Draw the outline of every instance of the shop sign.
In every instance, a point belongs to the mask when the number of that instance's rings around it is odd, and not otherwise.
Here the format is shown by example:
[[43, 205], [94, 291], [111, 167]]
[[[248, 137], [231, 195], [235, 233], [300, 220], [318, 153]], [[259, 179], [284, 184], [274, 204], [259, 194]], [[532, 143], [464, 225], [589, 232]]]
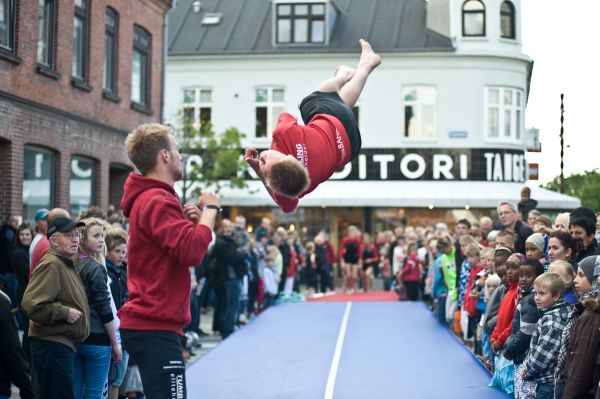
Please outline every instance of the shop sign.
[[413, 148], [363, 148], [358, 156], [350, 163], [333, 175], [330, 179], [339, 180], [385, 180], [482, 181], [517, 182], [525, 182], [528, 175], [528, 171], [524, 150], [517, 150], [486, 148], [463, 149], [451, 148], [437, 148], [433, 149]]

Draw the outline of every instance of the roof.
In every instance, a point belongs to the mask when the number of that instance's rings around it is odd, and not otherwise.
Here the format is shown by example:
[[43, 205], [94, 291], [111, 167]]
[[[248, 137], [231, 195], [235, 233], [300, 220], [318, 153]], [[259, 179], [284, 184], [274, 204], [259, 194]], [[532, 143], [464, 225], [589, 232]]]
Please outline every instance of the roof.
[[[311, 207], [393, 207], [426, 208], [431, 205], [437, 208], [495, 208], [499, 202], [508, 200], [517, 204], [520, 200], [520, 193], [524, 183], [467, 181], [339, 181], [329, 180], [300, 200], [300, 206]], [[225, 188], [219, 193], [222, 204], [228, 206], [276, 206], [260, 181], [249, 181], [249, 190], [236, 190]], [[577, 198], [537, 187], [531, 187], [531, 197], [538, 201], [538, 209], [561, 210], [570, 210], [580, 206], [582, 202]]]
[[[302, 45], [272, 46], [272, 12], [273, 6], [271, 0], [201, 0], [202, 8], [200, 14], [193, 11], [193, 0], [179, 0], [169, 15], [169, 55], [267, 54], [296, 53], [342, 53], [355, 52], [358, 47], [358, 38], [366, 38], [378, 52], [407, 52], [454, 51], [451, 40], [447, 37], [428, 29], [426, 25], [426, 0], [322, 0], [331, 2], [338, 11], [337, 17], [327, 45], [310, 44]], [[218, 24], [208, 25], [201, 25], [202, 17], [208, 13], [222, 13], [222, 18]]]

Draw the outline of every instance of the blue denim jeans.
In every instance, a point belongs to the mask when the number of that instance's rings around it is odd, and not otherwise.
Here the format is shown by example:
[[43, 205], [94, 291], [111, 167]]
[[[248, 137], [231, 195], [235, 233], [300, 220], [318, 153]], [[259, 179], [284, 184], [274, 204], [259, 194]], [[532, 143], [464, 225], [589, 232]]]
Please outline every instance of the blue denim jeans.
[[122, 357], [121, 362], [115, 363], [111, 361], [110, 365], [109, 374], [109, 378], [108, 383], [113, 387], [119, 387], [121, 386], [125, 376], [129, 358], [128, 352], [124, 349], [122, 349]]
[[74, 368], [74, 393], [76, 398], [95, 399], [103, 399], [103, 390], [107, 381], [111, 358], [111, 346], [106, 346], [82, 344], [78, 347], [75, 355]]
[[446, 319], [446, 313], [445, 315], [446, 308], [446, 301], [447, 297], [446, 295], [442, 295], [437, 298], [437, 305], [436, 314], [438, 322], [443, 325], [446, 326], [448, 325]]
[[225, 307], [222, 337], [226, 338], [234, 332], [235, 320], [239, 310], [241, 290], [241, 281], [238, 279], [232, 279], [224, 282], [225, 290]]
[[536, 394], [536, 399], [554, 399], [554, 384], [555, 383], [551, 382], [550, 383], [546, 383], [540, 384], [537, 385]]

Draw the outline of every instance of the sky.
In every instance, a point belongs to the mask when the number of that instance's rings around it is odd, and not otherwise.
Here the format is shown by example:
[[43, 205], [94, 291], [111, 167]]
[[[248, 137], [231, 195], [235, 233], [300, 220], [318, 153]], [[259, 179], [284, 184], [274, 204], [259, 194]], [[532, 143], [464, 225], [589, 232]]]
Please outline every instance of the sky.
[[525, 117], [525, 128], [539, 128], [542, 153], [529, 158], [530, 163], [539, 161], [539, 183], [545, 183], [560, 174], [560, 94], [564, 92], [564, 133], [565, 147], [564, 166], [565, 176], [600, 167], [600, 0], [521, 0], [522, 21], [521, 21], [523, 52], [534, 60], [534, 64], [529, 97]]

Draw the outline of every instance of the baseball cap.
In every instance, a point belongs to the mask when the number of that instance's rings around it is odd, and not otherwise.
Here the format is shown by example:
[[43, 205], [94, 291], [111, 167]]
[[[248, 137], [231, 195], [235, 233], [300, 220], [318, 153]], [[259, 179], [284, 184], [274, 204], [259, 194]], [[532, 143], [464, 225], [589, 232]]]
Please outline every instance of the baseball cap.
[[34, 219], [36, 221], [41, 220], [47, 218], [49, 213], [48, 209], [42, 208], [43, 209], [38, 209], [35, 214]]
[[58, 232], [65, 232], [73, 229], [73, 228], [85, 226], [86, 223], [73, 221], [72, 219], [65, 217], [58, 217], [51, 222], [48, 228], [47, 235], [48, 239], [54, 234]]

